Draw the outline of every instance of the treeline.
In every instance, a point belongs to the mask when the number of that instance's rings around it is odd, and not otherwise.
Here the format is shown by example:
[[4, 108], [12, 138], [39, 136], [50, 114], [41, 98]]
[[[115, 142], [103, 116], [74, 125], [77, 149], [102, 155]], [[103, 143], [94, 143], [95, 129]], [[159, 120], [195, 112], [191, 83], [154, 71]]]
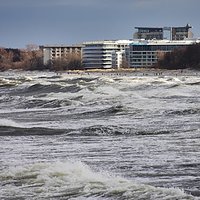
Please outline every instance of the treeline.
[[[29, 45], [25, 50], [18, 49], [0, 48], [0, 71], [12, 69], [33, 70], [46, 70], [46, 69], [55, 71], [70, 70], [80, 70], [85, 68], [82, 63], [81, 56], [76, 54], [69, 54], [65, 57], [59, 58], [50, 62], [46, 65], [43, 64], [43, 54], [42, 49], [35, 48], [34, 46]], [[165, 69], [183, 69], [187, 68], [198, 69], [200, 70], [200, 44], [196, 44], [183, 48], [177, 48], [173, 51], [168, 53], [158, 52], [159, 59], [157, 63], [154, 67]], [[128, 62], [123, 61], [121, 68], [128, 68]]]
[[72, 54], [67, 55], [67, 57], [59, 58], [56, 59], [50, 62], [46, 65], [43, 64], [43, 54], [42, 49], [37, 49], [34, 47], [30, 47], [30, 44], [29, 47], [23, 50], [21, 49], [1, 48], [0, 49], [0, 71], [3, 71], [11, 69], [33, 70], [50, 70], [55, 71], [70, 70], [74, 70], [83, 69], [83, 67], [80, 55]]
[[7, 48], [0, 48], [0, 70], [2, 71], [12, 69], [34, 70], [41, 70], [45, 69], [45, 66], [43, 64], [42, 55], [42, 51], [40, 50], [27, 50], [29, 49], [24, 50]]
[[70, 70], [80, 70], [84, 69], [82, 62], [81, 57], [78, 53], [78, 55], [74, 53], [71, 53], [64, 57], [60, 58], [58, 58], [49, 62], [50, 63], [46, 65], [47, 68], [51, 70], [57, 71]]
[[183, 48], [178, 48], [171, 52], [169, 52], [163, 55], [159, 60], [156, 66], [156, 67], [164, 69], [184, 69], [188, 68], [195, 69], [200, 69], [200, 44], [196, 44]]

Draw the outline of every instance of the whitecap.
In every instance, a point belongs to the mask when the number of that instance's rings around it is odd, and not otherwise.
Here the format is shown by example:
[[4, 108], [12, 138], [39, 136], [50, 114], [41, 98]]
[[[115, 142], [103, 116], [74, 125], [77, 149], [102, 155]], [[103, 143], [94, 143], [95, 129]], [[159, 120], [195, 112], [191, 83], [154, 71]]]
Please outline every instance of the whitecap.
[[[11, 189], [16, 196], [16, 198], [32, 194], [32, 198], [70, 199], [75, 198], [80, 199], [86, 197], [96, 199], [100, 198], [109, 199], [132, 199], [136, 200], [145, 199], [153, 200], [160, 199], [158, 200], [169, 199], [177, 199], [185, 200], [194, 199], [192, 196], [177, 188], [160, 188], [135, 182], [122, 177], [118, 177], [104, 171], [94, 171], [87, 165], [79, 161], [58, 161], [60, 162], [48, 163], [40, 163], [22, 167], [19, 166], [11, 169], [5, 172], [0, 172], [0, 179], [3, 193], [13, 195], [7, 191]], [[3, 194], [2, 197], [6, 197]]]
[[5, 119], [1, 118], [3, 119], [0, 118], [0, 126], [11, 127], [25, 128], [24, 125], [20, 124], [19, 122], [15, 122], [14, 120], [9, 119]]

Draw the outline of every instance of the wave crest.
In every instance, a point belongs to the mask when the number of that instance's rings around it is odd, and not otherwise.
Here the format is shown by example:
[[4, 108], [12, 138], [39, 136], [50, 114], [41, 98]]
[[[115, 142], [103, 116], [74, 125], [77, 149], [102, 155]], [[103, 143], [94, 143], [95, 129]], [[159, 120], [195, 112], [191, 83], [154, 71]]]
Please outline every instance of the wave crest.
[[6, 196], [8, 198], [12, 197], [14, 193], [16, 198], [21, 198], [29, 196], [29, 199], [40, 198], [68, 199], [73, 198], [91, 198], [96, 199], [100, 198], [111, 199], [132, 199], [139, 200], [143, 199], [156, 200], [170, 199], [185, 200], [194, 199], [191, 195], [185, 194], [182, 190], [173, 188], [158, 188], [148, 185], [141, 184], [121, 177], [117, 177], [102, 171], [96, 172], [87, 165], [81, 162], [67, 161], [69, 162], [42, 163], [34, 164], [29, 166], [13, 168], [0, 173], [0, 179], [2, 191], [1, 196], [3, 198], [10, 193], [10, 197]]
[[37, 135], [55, 135], [66, 134], [72, 131], [71, 129], [55, 129], [40, 127], [27, 127], [19, 123], [12, 121], [14, 120], [0, 119], [0, 136], [20, 136]]
[[181, 116], [187, 115], [191, 115], [200, 114], [200, 109], [198, 108], [191, 108], [191, 109], [177, 110], [169, 111], [168, 110], [167, 115], [183, 115]]
[[78, 92], [82, 89], [78, 84], [72, 85], [64, 86], [57, 84], [51, 84], [45, 85], [38, 83], [33, 85], [32, 85], [27, 88], [26, 89], [24, 92], [25, 94], [34, 93], [46, 93], [44, 94], [49, 93], [54, 93], [65, 92], [69, 92], [73, 93]]

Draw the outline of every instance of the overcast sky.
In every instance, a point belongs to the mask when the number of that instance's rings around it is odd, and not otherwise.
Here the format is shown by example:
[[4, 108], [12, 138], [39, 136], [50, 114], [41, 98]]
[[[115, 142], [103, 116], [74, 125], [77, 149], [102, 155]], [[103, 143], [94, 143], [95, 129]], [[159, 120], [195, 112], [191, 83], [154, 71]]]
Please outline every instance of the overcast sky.
[[0, 0], [0, 46], [3, 47], [24, 48], [28, 44], [35, 44], [39, 45], [52, 44], [77, 44], [85, 41], [109, 39], [131, 39], [134, 32], [134, 26], [150, 26], [154, 27], [173, 26], [184, 26], [189, 22], [193, 27], [192, 31], [193, 31], [195, 37], [200, 37], [200, 0]]

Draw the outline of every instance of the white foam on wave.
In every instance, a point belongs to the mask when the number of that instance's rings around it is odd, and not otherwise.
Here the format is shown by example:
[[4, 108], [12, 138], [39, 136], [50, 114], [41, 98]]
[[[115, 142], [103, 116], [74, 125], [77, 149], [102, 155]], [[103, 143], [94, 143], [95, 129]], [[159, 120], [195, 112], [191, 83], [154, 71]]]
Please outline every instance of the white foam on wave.
[[[0, 181], [4, 180], [3, 190], [5, 195], [10, 189], [13, 185], [13, 182], [18, 182], [19, 188], [12, 189], [18, 192], [18, 195], [22, 194], [25, 195], [31, 194], [35, 197], [44, 198], [56, 198], [61, 197], [70, 198], [77, 197], [81, 198], [88, 197], [94, 197], [94, 199], [101, 197], [115, 199], [150, 199], [154, 200], [159, 199], [182, 199], [194, 199], [192, 196], [185, 194], [182, 190], [173, 188], [158, 188], [148, 185], [140, 184], [126, 179], [121, 177], [117, 177], [105, 172], [96, 172], [92, 170], [89, 166], [81, 162], [74, 162], [69, 161], [65, 162], [45, 163], [30, 165], [32, 166], [12, 168], [8, 171], [4, 173], [0, 173]], [[23, 182], [20, 185], [19, 182]]]
[[12, 127], [25, 128], [22, 124], [19, 123], [14, 121], [15, 120], [7, 119], [0, 119], [0, 126]]

